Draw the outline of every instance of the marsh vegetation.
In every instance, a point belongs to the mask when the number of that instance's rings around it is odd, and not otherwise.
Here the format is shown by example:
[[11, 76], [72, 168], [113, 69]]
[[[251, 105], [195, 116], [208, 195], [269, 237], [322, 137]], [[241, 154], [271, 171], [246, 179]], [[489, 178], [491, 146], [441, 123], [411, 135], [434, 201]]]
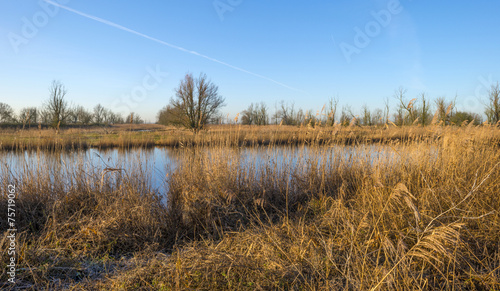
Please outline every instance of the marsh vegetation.
[[[56, 133], [27, 132], [23, 142], [17, 141], [9, 148], [18, 154], [36, 156], [36, 151], [51, 151], [57, 155], [77, 155], [70, 164], [68, 159], [58, 167], [42, 162], [34, 166], [17, 166], [15, 171], [3, 157], [0, 181], [2, 190], [15, 183], [17, 191], [19, 265], [17, 271], [18, 287], [37, 289], [152, 289], [161, 290], [184, 289], [382, 289], [498, 289], [500, 285], [500, 200], [500, 132], [495, 126], [472, 126], [446, 127], [336, 128], [258, 127], [213, 127], [192, 136], [163, 127], [141, 132], [126, 130], [106, 133], [122, 135], [122, 139], [136, 140], [138, 147], [161, 145], [168, 135], [175, 147], [169, 157], [177, 164], [166, 172], [161, 184], [153, 183], [155, 172], [134, 163], [125, 170], [119, 168], [118, 155], [99, 152], [105, 163], [98, 159], [89, 165], [83, 147], [75, 147], [74, 128]], [[98, 149], [121, 138], [107, 136], [100, 128], [80, 133], [81, 141]], [[44, 136], [59, 147], [40, 142]], [[6, 204], [2, 203], [1, 218], [5, 220]], [[5, 233], [1, 241], [3, 250], [8, 245]], [[6, 145], [9, 134], [3, 134], [1, 144]], [[7, 253], [1, 253], [1, 262], [8, 262]], [[251, 155], [252, 151], [261, 151], [260, 155]]]

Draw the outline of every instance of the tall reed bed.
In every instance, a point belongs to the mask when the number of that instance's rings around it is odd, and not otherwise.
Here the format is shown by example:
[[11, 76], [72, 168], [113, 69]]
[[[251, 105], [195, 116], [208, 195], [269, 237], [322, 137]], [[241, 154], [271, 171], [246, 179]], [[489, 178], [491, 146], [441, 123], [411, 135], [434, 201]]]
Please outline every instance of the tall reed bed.
[[[366, 290], [419, 289], [500, 289], [500, 200], [500, 152], [493, 134], [465, 128], [458, 130], [443, 130], [428, 138], [419, 140], [395, 140], [372, 146], [322, 146], [303, 142], [297, 146], [282, 148], [272, 143], [262, 149], [265, 154], [253, 155], [260, 147], [242, 148], [221, 144], [212, 147], [186, 146], [176, 150], [177, 167], [168, 177], [167, 203], [147, 181], [152, 173], [138, 171], [125, 173], [116, 169], [77, 167], [67, 169], [65, 176], [50, 175], [50, 167], [42, 165], [38, 173], [28, 169], [18, 173], [2, 174], [0, 186], [5, 190], [7, 183], [17, 183], [19, 188], [18, 207], [22, 221], [19, 232], [20, 251], [19, 284], [33, 288], [114, 289], [154, 289], [159, 290], [188, 289], [220, 290], [249, 289], [312, 289], [319, 290], [352, 289]], [[4, 250], [7, 242], [5, 234], [1, 243]], [[1, 261], [7, 262], [6, 254], [2, 252]], [[5, 220], [4, 207], [0, 215]]]
[[292, 289], [303, 287], [307, 289], [390, 289], [495, 288], [499, 287], [499, 232], [500, 154], [496, 148], [474, 143], [453, 135], [444, 142], [425, 144], [402, 144], [391, 146], [392, 151], [376, 156], [367, 148], [354, 148], [351, 153], [340, 148], [328, 149], [317, 147], [310, 149], [307, 157], [285, 160], [280, 168], [272, 160], [250, 170], [239, 162], [240, 154], [234, 157], [223, 150], [213, 158], [201, 158], [186, 165], [172, 181], [173, 206], [179, 204], [179, 223], [189, 225], [199, 239], [176, 251], [169, 260], [154, 259], [141, 266], [143, 271], [135, 277], [130, 272], [119, 280], [147, 276], [169, 287], [210, 288], [222, 286], [227, 289], [241, 288]]
[[460, 133], [465, 131], [470, 132], [472, 138], [478, 138], [489, 143], [496, 141], [497, 146], [500, 139], [500, 132], [497, 127], [488, 125], [455, 127], [429, 126], [425, 127], [415, 126], [396, 127], [392, 125], [383, 127], [365, 127], [351, 126], [345, 127], [337, 124], [333, 126], [281, 126], [277, 125], [261, 126], [226, 125], [210, 126], [196, 134], [188, 130], [158, 125], [146, 125], [130, 127], [124, 126], [98, 127], [74, 129], [64, 129], [57, 131], [50, 129], [37, 129], [21, 130], [5, 129], [0, 132], [0, 150], [4, 151], [15, 150], [69, 150], [93, 148], [103, 149], [112, 148], [128, 149], [133, 148], [149, 148], [155, 146], [160, 146], [176, 148], [181, 147], [212, 146], [241, 147], [280, 145], [347, 145], [404, 142], [418, 142], [439, 139], [448, 134]]
[[[3, 163], [0, 180], [0, 187], [6, 190], [8, 184], [16, 185], [18, 196], [16, 200], [17, 233], [17, 250], [19, 263], [16, 274], [18, 285], [12, 286], [7, 283], [6, 268], [2, 268], [2, 288], [28, 287], [34, 289], [56, 289], [65, 288], [77, 282], [100, 278], [116, 265], [115, 259], [162, 244], [174, 239], [171, 223], [158, 189], [153, 189], [150, 183], [151, 173], [139, 171], [140, 167], [127, 172], [122, 170], [89, 163], [83, 159], [71, 164], [64, 162], [64, 156], [58, 155], [58, 159], [49, 159], [30, 164], [18, 165], [14, 171], [8, 164]], [[2, 190], [1, 219], [5, 223], [7, 210], [5, 191]], [[2, 249], [10, 244], [4, 232], [0, 242]], [[0, 261], [5, 266], [9, 258], [6, 252], [2, 252]]]

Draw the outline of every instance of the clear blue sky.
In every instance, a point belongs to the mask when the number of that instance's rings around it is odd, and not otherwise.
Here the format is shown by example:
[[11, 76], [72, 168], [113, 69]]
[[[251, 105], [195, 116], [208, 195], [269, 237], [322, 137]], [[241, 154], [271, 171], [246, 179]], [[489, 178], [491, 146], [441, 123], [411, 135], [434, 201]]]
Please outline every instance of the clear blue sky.
[[447, 1], [407, 0], [361, 1], [357, 0], [323, 1], [250, 1], [246, 0], [170, 1], [139, 1], [53, 0], [73, 10], [43, 8], [42, 1], [0, 0], [0, 102], [8, 103], [17, 111], [28, 105], [40, 106], [48, 96], [48, 88], [53, 78], [62, 81], [68, 89], [67, 99], [73, 104], [91, 108], [98, 103], [115, 111], [126, 113], [131, 109], [152, 122], [158, 110], [169, 102], [179, 82], [188, 71], [196, 75], [204, 71], [217, 86], [227, 105], [222, 111], [233, 115], [243, 110], [252, 102], [266, 101], [272, 112], [275, 102], [283, 100], [295, 103], [296, 107], [317, 110], [331, 97], [338, 96], [341, 105], [349, 104], [355, 111], [365, 104], [372, 108], [383, 107], [384, 99], [390, 97], [391, 108], [397, 104], [392, 97], [395, 89], [402, 86], [408, 89], [408, 100], [424, 92], [431, 98], [444, 96], [451, 99], [457, 95], [457, 108], [482, 113], [483, 107], [478, 98], [485, 98], [489, 83], [500, 81], [500, 1]]

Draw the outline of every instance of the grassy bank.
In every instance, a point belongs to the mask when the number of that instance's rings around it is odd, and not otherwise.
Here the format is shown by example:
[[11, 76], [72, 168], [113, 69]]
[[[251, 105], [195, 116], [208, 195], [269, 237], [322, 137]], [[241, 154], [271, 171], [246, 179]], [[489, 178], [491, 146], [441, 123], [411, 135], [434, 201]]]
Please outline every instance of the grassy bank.
[[68, 150], [94, 148], [131, 148], [160, 146], [171, 147], [224, 146], [289, 145], [346, 145], [372, 143], [382, 143], [424, 141], [441, 138], [445, 133], [452, 133], [457, 134], [464, 131], [470, 132], [472, 138], [487, 139], [491, 142], [500, 140], [500, 132], [496, 126], [475, 126], [453, 127], [431, 126], [425, 127], [415, 126], [397, 127], [392, 125], [383, 127], [345, 127], [338, 125], [330, 127], [286, 126], [271, 125], [267, 126], [257, 126], [225, 125], [211, 126], [197, 134], [187, 130], [159, 125], [150, 124], [148, 125], [118, 125], [106, 127], [75, 128], [63, 129], [59, 131], [52, 129], [2, 129], [0, 137], [0, 150]]
[[[161, 201], [162, 197], [146, 183], [151, 173], [94, 170], [71, 168], [63, 175], [50, 176], [50, 170], [43, 165], [16, 173], [5, 172], [0, 178], [1, 190], [13, 183], [17, 186], [18, 247], [19, 259], [17, 274], [18, 286], [34, 289], [72, 288], [77, 290], [110, 289], [142, 290], [217, 289], [352, 290], [437, 289], [500, 290], [500, 152], [498, 148], [498, 129], [485, 127], [441, 128], [338, 129], [337, 134], [320, 129], [267, 127], [261, 134], [253, 128], [235, 127], [230, 130], [215, 128], [191, 139], [202, 141], [189, 143], [187, 136], [179, 150], [180, 166], [168, 177], [169, 185], [166, 204]], [[283, 164], [279, 166], [273, 158], [262, 164], [244, 161], [235, 145], [243, 141], [268, 140], [271, 148], [290, 138], [300, 146], [310, 146], [307, 157], [285, 156]], [[321, 146], [318, 140], [323, 136], [335, 141], [337, 137], [359, 139], [385, 145], [390, 154], [372, 155], [370, 147], [358, 146], [348, 155], [338, 147]], [[2, 271], [1, 281], [6, 282], [7, 252], [1, 252]], [[6, 220], [6, 191], [2, 190], [1, 219]], [[7, 233], [3, 233], [0, 243], [3, 250], [8, 249]], [[212, 145], [210, 153], [203, 151], [201, 145]], [[149, 134], [169, 134], [167, 129]]]

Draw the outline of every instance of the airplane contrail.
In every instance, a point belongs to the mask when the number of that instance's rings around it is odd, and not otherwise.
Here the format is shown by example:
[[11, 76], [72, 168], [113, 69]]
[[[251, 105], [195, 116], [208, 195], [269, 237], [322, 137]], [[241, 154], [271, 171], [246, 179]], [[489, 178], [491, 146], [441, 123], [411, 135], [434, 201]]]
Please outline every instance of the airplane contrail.
[[201, 57], [228, 67], [254, 76], [272, 82], [281, 86], [295, 91], [307, 93], [302, 90], [292, 87], [268, 77], [261, 75], [227, 63], [200, 53], [190, 50], [184, 48], [161, 40], [147, 35], [126, 27], [110, 21], [91, 15], [82, 12], [60, 4], [50, 0], [43, 0], [46, 2], [60, 8], [87, 18], [119, 29], [139, 36], [178, 50]]

